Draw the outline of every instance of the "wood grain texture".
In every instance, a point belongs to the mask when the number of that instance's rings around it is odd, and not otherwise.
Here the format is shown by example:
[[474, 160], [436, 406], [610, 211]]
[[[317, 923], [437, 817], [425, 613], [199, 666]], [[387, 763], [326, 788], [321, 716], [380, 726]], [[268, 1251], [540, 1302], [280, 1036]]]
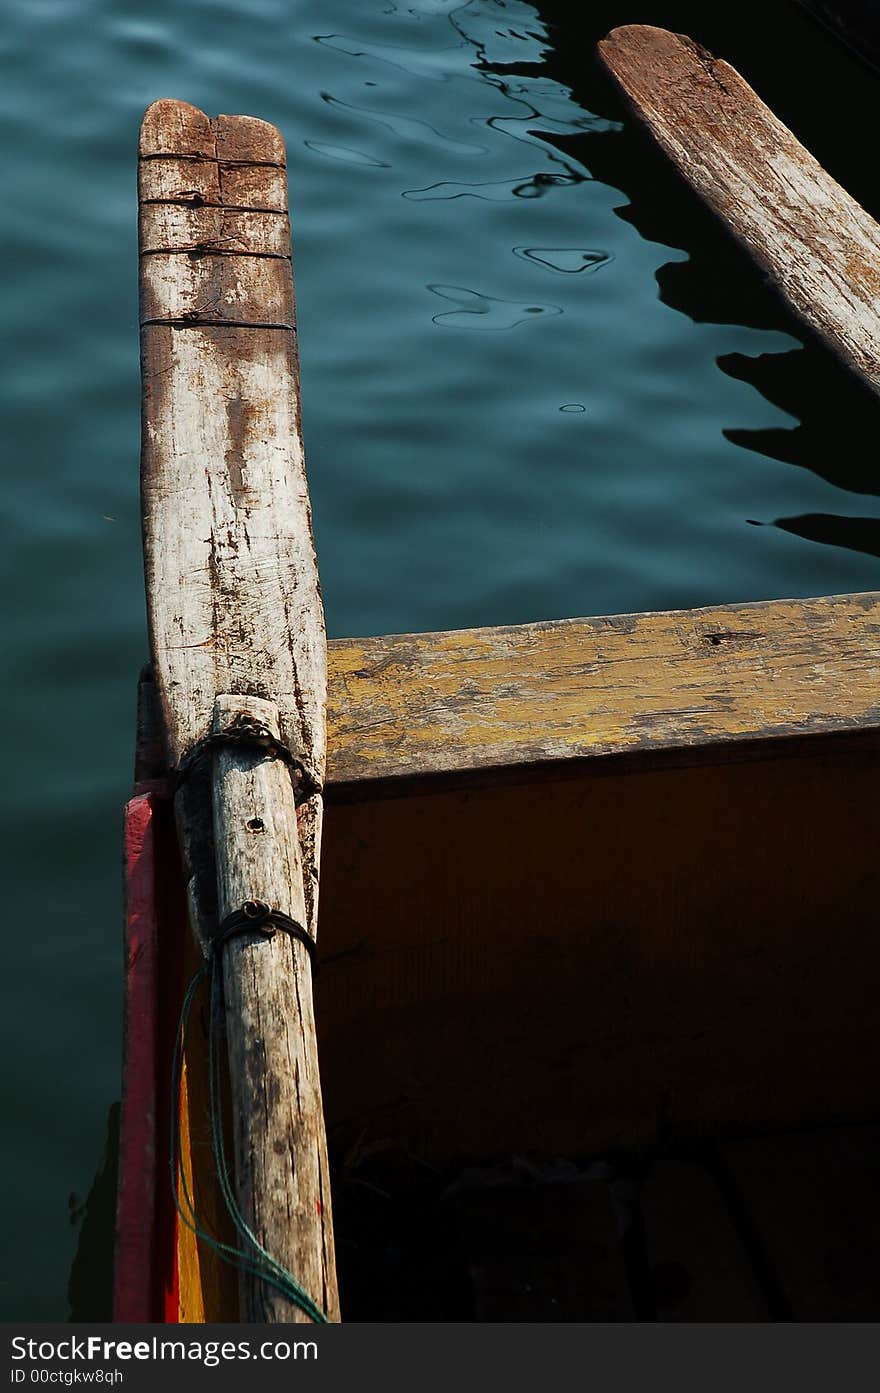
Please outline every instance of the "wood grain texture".
[[873, 219], [841, 188], [775, 116], [737, 72], [689, 38], [649, 26], [631, 25], [616, 29], [598, 46], [601, 59], [636, 113], [693, 188], [721, 218], [775, 284], [788, 304], [837, 356], [874, 389], [880, 389], [880, 229]]
[[677, 751], [692, 763], [722, 758], [725, 750], [794, 738], [867, 733], [880, 725], [880, 599], [875, 593], [458, 631], [333, 641], [329, 709], [332, 753], [330, 774], [333, 796], [368, 796], [380, 779], [390, 787], [425, 777], [450, 776], [461, 782], [498, 772], [629, 754], [645, 760]]
[[[236, 1179], [239, 1207], [262, 1246], [296, 1278], [315, 1302], [335, 1321], [339, 1318], [328, 1167], [315, 1029], [310, 958], [304, 946], [281, 931], [270, 938], [254, 931], [227, 940], [221, 951], [235, 1139]], [[306, 906], [292, 782], [287, 765], [258, 751], [222, 745], [214, 755], [213, 816], [221, 920], [250, 900], [260, 900], [305, 926]], [[241, 1279], [241, 1310], [248, 1322], [307, 1322], [308, 1316], [260, 1279], [244, 1273]], [[277, 736], [277, 716], [272, 703], [221, 695], [215, 707], [215, 730], [225, 730], [239, 715], [259, 720]]]
[[[249, 117], [209, 117], [183, 102], [159, 101], [143, 117], [139, 154], [141, 347], [143, 388], [142, 489], [145, 565], [153, 668], [167, 746], [166, 764], [173, 771], [211, 732], [216, 700], [273, 711], [274, 729], [304, 773], [307, 795], [297, 809], [289, 768], [238, 748], [215, 755], [213, 840], [205, 764], [198, 765], [177, 791], [175, 802], [191, 916], [203, 943], [226, 912], [265, 892], [270, 904], [291, 911], [315, 937], [326, 736], [326, 641], [303, 456], [283, 141], [275, 127]], [[257, 943], [236, 940], [223, 950], [240, 1206], [268, 1248], [301, 1281], [316, 1302], [337, 1319], [331, 1216], [308, 970], [284, 935]], [[297, 1320], [299, 1313], [264, 1286], [245, 1283], [241, 1300], [247, 1320]], [[238, 819], [241, 798], [266, 798], [277, 814], [251, 857], [232, 854], [257, 845]]]
[[288, 217], [276, 213], [248, 210], [243, 211], [221, 207], [191, 206], [164, 201], [142, 206], [140, 221], [140, 245], [142, 254], [177, 252], [211, 252], [230, 255], [241, 253], [290, 259], [290, 235]]
[[[172, 767], [209, 731], [215, 695], [222, 692], [272, 699], [278, 707], [282, 738], [321, 788], [326, 760], [326, 642], [301, 438], [299, 386], [283, 141], [275, 127], [249, 117], [210, 117], [188, 104], [164, 99], [150, 106], [142, 123], [139, 161], [143, 410], [142, 427], [142, 498], [146, 583], [153, 664]], [[317, 794], [299, 808], [310, 932], [316, 931], [321, 802]]]

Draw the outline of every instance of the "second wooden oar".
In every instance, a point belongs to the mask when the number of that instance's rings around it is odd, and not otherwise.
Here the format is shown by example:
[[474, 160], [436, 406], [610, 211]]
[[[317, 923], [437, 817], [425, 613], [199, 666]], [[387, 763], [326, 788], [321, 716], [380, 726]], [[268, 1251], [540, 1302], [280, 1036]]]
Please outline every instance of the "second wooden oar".
[[248, 117], [209, 117], [185, 103], [165, 100], [148, 108], [141, 130], [139, 171], [143, 413], [142, 484], [146, 577], [153, 660], [171, 764], [181, 781], [177, 809], [196, 928], [205, 952], [222, 973], [234, 1131], [236, 1204], [256, 1244], [246, 1237], [240, 1300], [244, 1320], [297, 1321], [314, 1318], [284, 1292], [287, 1273], [330, 1320], [339, 1319], [329, 1181], [312, 1002], [311, 957], [315, 938], [325, 749], [326, 644], [302, 447], [284, 146], [276, 128]]
[[714, 57], [691, 39], [649, 26], [633, 25], [615, 29], [599, 46], [600, 57], [635, 111], [688, 182], [725, 223], [771, 279], [795, 313], [827, 343], [834, 353], [874, 389], [880, 391], [880, 226], [826, 172], [732, 67]]

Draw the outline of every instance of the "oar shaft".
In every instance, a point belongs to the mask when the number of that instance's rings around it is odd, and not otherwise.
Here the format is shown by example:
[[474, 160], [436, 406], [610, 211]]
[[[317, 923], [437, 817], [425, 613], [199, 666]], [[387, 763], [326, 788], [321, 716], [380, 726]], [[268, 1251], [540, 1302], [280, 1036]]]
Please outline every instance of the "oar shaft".
[[[237, 934], [216, 947], [221, 956], [233, 1115], [236, 1186], [239, 1209], [261, 1244], [298, 1282], [331, 1319], [339, 1319], [327, 1157], [316, 1042], [310, 955], [302, 941], [278, 928], [270, 938], [258, 930]], [[289, 767], [270, 752], [243, 744], [220, 744], [213, 755], [212, 800], [220, 924], [247, 903], [261, 902], [304, 927], [307, 921], [293, 784]], [[241, 1280], [242, 1318], [255, 1322], [305, 1321], [309, 1318], [272, 1286], [245, 1272]], [[224, 730], [244, 716], [258, 722], [279, 737], [275, 705], [256, 698], [219, 696], [215, 710], [215, 732]]]

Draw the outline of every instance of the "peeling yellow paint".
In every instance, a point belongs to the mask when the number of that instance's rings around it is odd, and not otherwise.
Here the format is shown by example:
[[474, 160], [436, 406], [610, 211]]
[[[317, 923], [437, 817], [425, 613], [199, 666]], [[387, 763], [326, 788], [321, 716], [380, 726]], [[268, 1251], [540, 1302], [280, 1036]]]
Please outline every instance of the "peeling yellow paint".
[[873, 594], [546, 623], [503, 628], [337, 641], [330, 645], [329, 740], [331, 782], [516, 765], [661, 747], [695, 746], [867, 726], [879, 719], [880, 597]]

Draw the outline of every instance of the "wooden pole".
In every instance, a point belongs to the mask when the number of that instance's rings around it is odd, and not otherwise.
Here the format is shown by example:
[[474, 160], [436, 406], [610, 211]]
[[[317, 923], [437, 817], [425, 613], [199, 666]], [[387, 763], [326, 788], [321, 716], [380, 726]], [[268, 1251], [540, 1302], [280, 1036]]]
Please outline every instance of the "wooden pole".
[[635, 112], [685, 178], [756, 261], [797, 316], [876, 392], [880, 389], [880, 226], [816, 161], [735, 70], [689, 38], [644, 24], [616, 28], [599, 46], [600, 58]]
[[[328, 1170], [315, 1031], [310, 957], [303, 943], [278, 930], [270, 940], [256, 930], [233, 937], [222, 947], [223, 984], [234, 1123], [235, 1157], [239, 1205], [261, 1244], [292, 1273], [323, 1310], [338, 1318]], [[259, 749], [221, 743], [213, 757], [213, 826], [218, 878], [218, 915], [221, 922], [248, 902], [262, 902], [304, 926], [307, 918], [293, 788], [288, 766]], [[273, 704], [256, 698], [220, 695], [215, 706], [214, 732], [232, 729], [241, 719], [256, 721], [278, 738], [278, 714]], [[288, 1301], [264, 1282], [246, 1274], [241, 1279], [242, 1309], [252, 1321], [298, 1320]]]
[[[326, 751], [326, 643], [302, 447], [284, 148], [276, 128], [248, 117], [209, 117], [185, 103], [164, 100], [148, 108], [141, 129], [139, 171], [143, 405], [142, 482], [145, 564], [153, 664], [171, 766], [186, 776], [175, 799], [194, 927], [209, 952], [221, 921], [248, 901], [262, 900], [316, 934], [323, 782]], [[338, 1319], [331, 1209], [308, 959], [304, 946], [282, 931], [231, 938], [221, 948], [234, 1109], [237, 1201], [259, 1241], [333, 1320]], [[242, 1316], [249, 1321], [301, 1321], [308, 1317], [258, 1279], [242, 1284]], [[289, 752], [291, 768], [260, 740], [217, 744], [216, 736], [247, 716]]]

